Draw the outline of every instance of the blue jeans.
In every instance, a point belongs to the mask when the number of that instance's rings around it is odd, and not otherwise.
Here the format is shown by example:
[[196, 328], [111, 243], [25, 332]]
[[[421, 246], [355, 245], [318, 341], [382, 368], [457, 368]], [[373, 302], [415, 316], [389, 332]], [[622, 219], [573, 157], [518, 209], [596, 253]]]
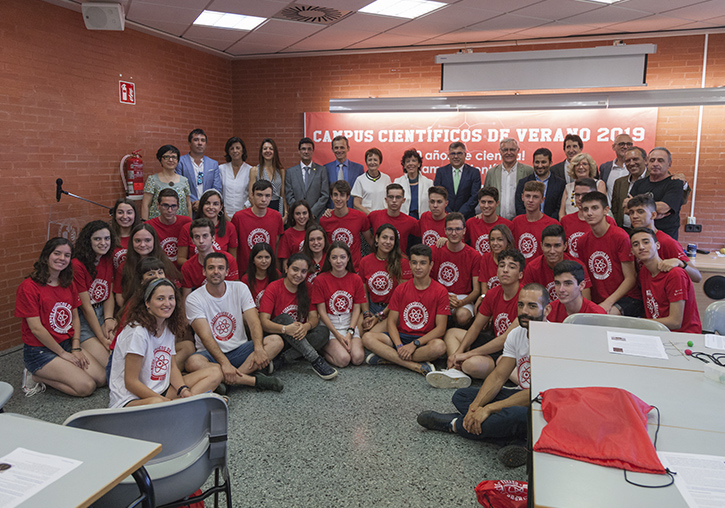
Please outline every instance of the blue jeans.
[[[224, 354], [232, 365], [236, 368], [239, 368], [246, 360], [251, 353], [254, 352], [254, 344], [250, 339], [235, 349]], [[192, 355], [200, 355], [206, 358], [211, 363], [218, 363], [214, 357], [206, 350], [202, 351], [196, 351]]]
[[[528, 407], [522, 406], [515, 406], [504, 408], [500, 412], [490, 415], [481, 425], [481, 434], [477, 435], [469, 433], [463, 426], [463, 418], [467, 413], [471, 404], [480, 390], [477, 386], [457, 389], [452, 398], [452, 402], [458, 411], [462, 415], [456, 423], [456, 433], [465, 438], [473, 440], [512, 439], [519, 439], [526, 440], [528, 421]], [[509, 388], [503, 388], [491, 402], [503, 400], [517, 393], [520, 390]]]

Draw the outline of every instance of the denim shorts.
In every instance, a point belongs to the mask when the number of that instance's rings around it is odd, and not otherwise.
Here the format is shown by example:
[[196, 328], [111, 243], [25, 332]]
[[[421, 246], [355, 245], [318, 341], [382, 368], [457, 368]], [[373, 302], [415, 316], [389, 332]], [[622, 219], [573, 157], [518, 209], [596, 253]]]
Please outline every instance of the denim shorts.
[[[92, 330], [81, 309], [79, 307], [80, 329], [80, 337], [81, 343], [88, 339], [97, 336]], [[102, 303], [95, 305], [94, 304], [93, 309], [99, 324], [102, 326], [104, 319], [104, 312], [103, 305]]]
[[634, 317], [642, 317], [644, 314], [644, 305], [642, 300], [639, 300], [629, 296], [624, 296], [618, 301], [614, 305], [619, 310], [622, 315]]
[[[224, 354], [230, 362], [235, 368], [239, 368], [254, 350], [254, 344], [250, 339], [237, 348]], [[194, 353], [203, 356], [212, 363], [217, 363], [213, 356], [206, 350], [204, 351], [198, 351]]]
[[[421, 338], [422, 336], [415, 335], [399, 332], [399, 336], [403, 345], [406, 345], [411, 343], [416, 340]], [[389, 335], [387, 332], [383, 332], [385, 335], [389, 337]]]
[[[53, 351], [43, 346], [32, 346], [24, 344], [23, 354], [25, 367], [31, 374], [35, 373], [49, 363], [49, 362], [58, 357]], [[67, 352], [70, 352], [72, 347], [72, 339], [66, 339], [58, 344]]]
[[373, 313], [373, 314], [377, 314], [384, 311], [387, 308], [388, 304], [383, 302], [370, 302], [369, 307], [369, 311]]

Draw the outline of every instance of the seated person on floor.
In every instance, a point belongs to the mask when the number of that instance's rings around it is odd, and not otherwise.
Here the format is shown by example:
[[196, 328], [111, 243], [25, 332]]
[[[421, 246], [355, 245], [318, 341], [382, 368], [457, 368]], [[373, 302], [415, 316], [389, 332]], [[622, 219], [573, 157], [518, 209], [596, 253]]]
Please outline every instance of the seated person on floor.
[[[186, 371], [195, 372], [206, 368], [213, 362], [221, 367], [225, 384], [252, 386], [259, 390], [282, 391], [283, 385], [279, 379], [266, 376], [259, 371], [266, 368], [271, 360], [280, 353], [285, 343], [279, 335], [268, 335], [264, 337], [255, 302], [247, 285], [239, 281], [225, 281], [229, 269], [228, 260], [223, 252], [214, 252], [206, 255], [204, 269], [206, 284], [193, 291], [186, 299], [186, 317], [195, 332], [196, 352], [187, 359]], [[246, 335], [245, 324], [249, 329], [251, 340]]]
[[[543, 321], [550, 311], [548, 292], [541, 284], [533, 283], [522, 288], [518, 295], [517, 310], [519, 326], [513, 329], [507, 337], [502, 355], [495, 369], [485, 380], [481, 388], [471, 387], [458, 389], [451, 400], [458, 412], [445, 414], [428, 410], [420, 413], [417, 418], [418, 423], [427, 429], [458, 434], [464, 438], [476, 440], [511, 440], [515, 443], [503, 448], [498, 457], [508, 466], [524, 465], [526, 461], [526, 451], [521, 445], [525, 444], [527, 432], [528, 408], [530, 401], [529, 325], [530, 321]], [[503, 386], [515, 370], [518, 371], [519, 387], [515, 389]]]
[[632, 251], [643, 266], [638, 274], [643, 298], [646, 318], [662, 323], [672, 331], [701, 334], [702, 328], [692, 282], [682, 268], [674, 267], [667, 271], [661, 270], [662, 260], [658, 254], [659, 244], [655, 232], [648, 228], [636, 228], [632, 231], [631, 238]]
[[384, 363], [393, 363], [424, 375], [436, 369], [430, 362], [445, 354], [445, 345], [442, 339], [450, 313], [448, 293], [443, 285], [431, 279], [430, 274], [432, 266], [432, 249], [424, 244], [418, 244], [410, 248], [410, 263], [413, 279], [398, 286], [391, 297], [387, 322], [387, 333], [368, 332], [363, 335], [363, 342], [366, 348], [372, 352], [366, 359], [366, 363], [373, 365]]
[[585, 270], [581, 264], [574, 260], [563, 260], [555, 265], [553, 270], [554, 278], [554, 284], [557, 295], [557, 300], [551, 300], [551, 311], [546, 318], [548, 322], [562, 323], [567, 316], [578, 313], [607, 314], [600, 306], [587, 299], [584, 295], [586, 280]]
[[455, 325], [465, 327], [471, 322], [475, 313], [474, 305], [480, 293], [479, 276], [481, 257], [476, 250], [463, 242], [466, 230], [463, 215], [458, 212], [450, 212], [445, 219], [445, 232], [447, 240], [442, 246], [433, 248], [433, 261], [432, 278], [442, 284], [448, 291], [452, 320]]
[[[197, 251], [187, 262], [182, 265], [181, 272], [183, 277], [182, 290], [183, 297], [186, 298], [193, 290], [201, 287], [205, 284], [207, 279], [204, 275], [204, 260], [210, 254], [215, 252], [213, 245], [214, 244], [215, 232], [214, 226], [210, 219], [206, 218], [199, 218], [192, 221], [189, 228], [192, 241]], [[223, 251], [221, 253], [227, 258], [229, 268], [225, 279], [230, 281], [239, 280], [239, 273], [236, 260], [230, 253]]]
[[501, 284], [489, 290], [484, 297], [473, 322], [468, 329], [454, 328], [448, 330], [445, 335], [445, 343], [448, 356], [447, 367], [454, 372], [445, 371], [440, 375], [431, 376], [428, 380], [431, 385], [438, 387], [454, 387], [445, 378], [460, 378], [458, 370], [474, 378], [484, 379], [493, 371], [503, 348], [507, 336], [516, 326], [518, 298], [526, 260], [518, 250], [504, 250], [499, 257], [497, 276]]

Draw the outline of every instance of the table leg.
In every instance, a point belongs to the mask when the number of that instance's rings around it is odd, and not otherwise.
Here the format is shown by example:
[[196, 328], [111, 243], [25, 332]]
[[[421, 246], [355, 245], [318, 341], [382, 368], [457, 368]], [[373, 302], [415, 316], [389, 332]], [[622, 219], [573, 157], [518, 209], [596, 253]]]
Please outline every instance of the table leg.
[[138, 485], [141, 497], [134, 501], [130, 506], [138, 506], [141, 502], [140, 506], [144, 508], [154, 508], [156, 504], [154, 489], [152, 482], [144, 466], [142, 466], [133, 473], [132, 475]]

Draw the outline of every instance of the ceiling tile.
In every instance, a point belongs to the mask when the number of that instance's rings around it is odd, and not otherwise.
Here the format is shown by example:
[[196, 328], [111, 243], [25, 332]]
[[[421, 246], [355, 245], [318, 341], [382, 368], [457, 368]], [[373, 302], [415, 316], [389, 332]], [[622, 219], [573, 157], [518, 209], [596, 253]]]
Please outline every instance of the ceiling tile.
[[151, 21], [161, 21], [167, 23], [184, 23], [190, 25], [198, 16], [202, 11], [202, 9], [193, 9], [185, 8], [174, 5], [174, 6], [146, 3], [136, 1], [132, 3], [127, 15], [127, 19], [145, 24]]
[[566, 22], [572, 24], [591, 25], [595, 25], [599, 26], [625, 22], [641, 18], [647, 16], [647, 12], [640, 11], [626, 8], [618, 7], [614, 5], [608, 5], [598, 9], [573, 16], [566, 19]]
[[493, 11], [502, 13], [511, 12], [529, 6], [536, 4], [543, 0], [474, 0], [462, 0], [455, 4], [456, 8], [460, 7]]
[[226, 50], [232, 43], [232, 42], [215, 39], [211, 39], [203, 37], [197, 36], [192, 36], [184, 35], [182, 38], [202, 45], [222, 51]]
[[579, 25], [574, 25], [563, 22], [555, 22], [549, 24], [516, 32], [515, 36], [519, 39], [556, 38], [571, 36], [583, 32], [585, 33], [597, 27], [591, 27]]
[[677, 9], [700, 3], [707, 0], [628, 0], [622, 5], [632, 9], [655, 13], [663, 13], [673, 9]]
[[713, 1], [712, 0], [682, 8], [666, 11], [666, 16], [676, 17], [693, 21], [702, 21], [723, 14], [723, 6], [725, 3], [721, 1], [723, 0]]
[[381, 33], [398, 26], [403, 25], [409, 21], [406, 19], [362, 13], [354, 13], [331, 26], [337, 29], [342, 28], [349, 28], [355, 30], [367, 31], [377, 33]]
[[419, 36], [426, 36], [431, 37], [437, 34], [459, 30], [469, 25], [481, 22], [496, 17], [499, 13], [492, 11], [478, 10], [463, 8], [456, 11], [456, 16], [451, 16], [442, 10], [417, 19], [412, 20], [387, 32], [400, 35]]
[[373, 0], [298, 0], [296, 3], [307, 5], [334, 8], [340, 10], [357, 11], [373, 2]]
[[260, 33], [263, 34], [298, 37], [299, 38], [306, 37], [325, 29], [326, 25], [280, 20], [274, 19], [270, 19], [262, 25], [252, 32], [252, 34]]
[[503, 15], [470, 25], [466, 28], [470, 30], [495, 30], [518, 31], [529, 28], [546, 24], [552, 20], [532, 18], [513, 14], [503, 14]]
[[184, 34], [184, 38], [195, 40], [202, 39], [220, 41], [226, 41], [228, 45], [241, 39], [250, 33], [249, 31], [244, 31], [202, 26], [192, 25], [188, 29]]
[[425, 44], [454, 44], [463, 43], [486, 42], [511, 33], [507, 30], [488, 30], [484, 31], [474, 30], [458, 30], [460, 31], [453, 32], [429, 39]]
[[516, 10], [514, 14], [536, 18], [556, 20], [562, 20], [580, 14], [596, 10], [601, 8], [603, 4], [599, 4], [574, 0], [545, 0], [538, 3]]
[[281, 49], [281, 47], [274, 47], [267, 44], [256, 44], [247, 42], [243, 39], [226, 50], [230, 55], [237, 56], [258, 55], [275, 53]]
[[364, 41], [348, 46], [350, 49], [373, 48], [399, 47], [411, 46], [422, 41], [428, 39], [421, 37], [415, 37], [387, 34], [388, 33], [378, 35]]
[[266, 0], [262, 1], [256, 0], [214, 0], [205, 8], [209, 10], [270, 18], [289, 4], [289, 0]]
[[602, 28], [606, 33], [629, 32], [643, 32], [665, 30], [670, 30], [681, 26], [688, 21], [658, 14], [630, 21], [608, 25]]

